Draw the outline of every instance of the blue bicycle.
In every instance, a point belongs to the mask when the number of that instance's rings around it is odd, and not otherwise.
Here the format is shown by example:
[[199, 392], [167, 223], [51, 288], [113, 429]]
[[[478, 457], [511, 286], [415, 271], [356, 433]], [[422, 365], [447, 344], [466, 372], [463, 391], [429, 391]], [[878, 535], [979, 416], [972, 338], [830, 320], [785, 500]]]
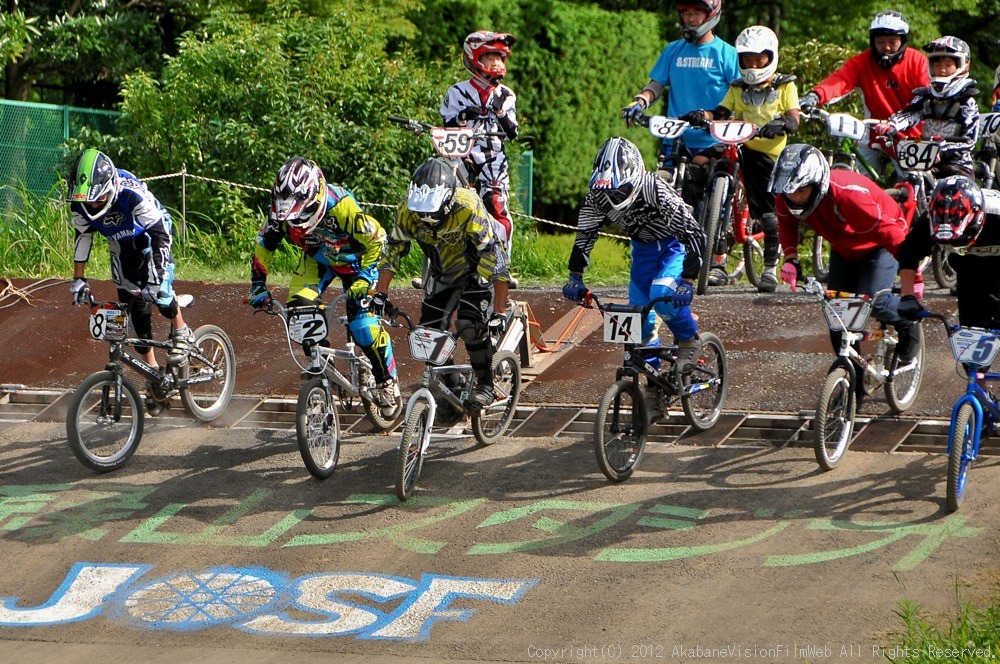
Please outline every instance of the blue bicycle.
[[936, 318], [945, 325], [953, 355], [964, 371], [967, 381], [965, 393], [959, 398], [953, 407], [949, 432], [948, 452], [947, 506], [950, 512], [958, 510], [962, 502], [970, 469], [978, 455], [983, 437], [996, 434], [1000, 423], [1000, 404], [982, 384], [1000, 380], [1000, 374], [987, 371], [1000, 350], [1000, 330], [995, 330], [951, 325], [943, 315], [924, 311], [921, 316]]

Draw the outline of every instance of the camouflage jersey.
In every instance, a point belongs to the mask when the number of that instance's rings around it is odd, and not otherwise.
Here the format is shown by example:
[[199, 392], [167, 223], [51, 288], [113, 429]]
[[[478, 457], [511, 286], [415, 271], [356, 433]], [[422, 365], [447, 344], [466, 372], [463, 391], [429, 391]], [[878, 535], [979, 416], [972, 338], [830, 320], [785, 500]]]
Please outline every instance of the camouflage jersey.
[[438, 226], [432, 226], [420, 220], [419, 216], [406, 208], [405, 202], [399, 207], [395, 224], [389, 236], [384, 255], [379, 268], [394, 273], [398, 272], [401, 259], [409, 252], [411, 240], [416, 241], [430, 262], [431, 273], [441, 285], [461, 284], [473, 270], [477, 271], [481, 282], [509, 281], [508, 257], [502, 243], [494, 232], [494, 223], [477, 194], [467, 188], [458, 188], [451, 211]]

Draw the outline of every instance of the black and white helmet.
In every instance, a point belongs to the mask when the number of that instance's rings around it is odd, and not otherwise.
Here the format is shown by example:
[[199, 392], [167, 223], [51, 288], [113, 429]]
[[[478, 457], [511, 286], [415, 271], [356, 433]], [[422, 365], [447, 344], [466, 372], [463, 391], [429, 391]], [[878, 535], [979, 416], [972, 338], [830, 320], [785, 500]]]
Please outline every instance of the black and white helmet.
[[453, 204], [458, 184], [456, 176], [450, 165], [440, 158], [431, 158], [419, 166], [414, 173], [408, 188], [406, 206], [409, 211], [417, 214], [421, 220], [430, 225], [437, 225], [444, 221]]
[[632, 142], [620, 137], [614, 137], [606, 141], [599, 150], [594, 160], [593, 171], [589, 184], [590, 191], [598, 195], [599, 203], [605, 203], [611, 208], [618, 210], [626, 209], [633, 200], [638, 190], [638, 186], [645, 172], [645, 168], [640, 151]]
[[[902, 59], [908, 44], [909, 24], [904, 15], [897, 11], [889, 10], [877, 14], [871, 22], [869, 30], [869, 40], [872, 56], [881, 68], [888, 70]], [[875, 38], [879, 36], [899, 36], [901, 40], [901, 47], [897, 52], [890, 54], [881, 54], [876, 47]]]
[[[928, 63], [931, 81], [931, 91], [934, 96], [940, 98], [951, 97], [963, 89], [969, 77], [971, 62], [971, 52], [967, 43], [963, 40], [953, 36], [943, 36], [923, 46], [923, 50], [927, 53]], [[948, 76], [935, 76], [933, 68], [934, 61], [946, 57], [956, 60], [957, 68], [954, 73]]]
[[[774, 167], [768, 187], [769, 191], [777, 195], [785, 196], [784, 200], [791, 214], [800, 219], [806, 218], [818, 207], [819, 203], [829, 190], [830, 182], [830, 167], [824, 155], [816, 148], [807, 144], [790, 144], [782, 151]], [[794, 205], [786, 196], [810, 185], [814, 185], [813, 192], [803, 205]]]

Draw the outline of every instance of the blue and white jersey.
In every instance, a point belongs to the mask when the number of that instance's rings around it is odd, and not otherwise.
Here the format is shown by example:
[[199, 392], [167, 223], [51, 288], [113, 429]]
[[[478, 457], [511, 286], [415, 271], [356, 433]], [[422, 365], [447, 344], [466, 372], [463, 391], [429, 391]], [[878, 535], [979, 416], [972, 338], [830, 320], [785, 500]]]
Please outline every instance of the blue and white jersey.
[[[671, 42], [664, 48], [649, 74], [649, 78], [667, 89], [667, 115], [677, 117], [694, 110], [714, 110], [724, 98], [732, 81], [740, 77], [736, 48], [717, 37], [708, 42], [703, 44], [694, 44], [682, 39]], [[716, 142], [706, 130], [689, 128], [683, 135], [684, 143], [694, 152], [699, 152], [712, 146]]]
[[71, 203], [72, 222], [75, 232], [74, 262], [86, 262], [89, 258], [95, 232], [107, 237], [111, 256], [111, 269], [113, 282], [121, 288], [126, 281], [138, 287], [160, 284], [168, 278], [167, 267], [172, 264], [171, 247], [172, 220], [169, 214], [147, 188], [146, 184], [127, 171], [118, 168], [120, 187], [118, 195], [105, 214], [92, 221], [82, 214], [83, 203]]

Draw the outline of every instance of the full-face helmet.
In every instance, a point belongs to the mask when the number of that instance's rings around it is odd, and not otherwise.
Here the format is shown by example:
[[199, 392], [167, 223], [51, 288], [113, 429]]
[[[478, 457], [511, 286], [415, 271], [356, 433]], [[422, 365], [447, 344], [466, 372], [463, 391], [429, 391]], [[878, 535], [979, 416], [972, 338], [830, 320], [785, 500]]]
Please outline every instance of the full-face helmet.
[[[776, 34], [770, 29], [764, 26], [756, 25], [747, 28], [739, 34], [735, 42], [735, 46], [739, 59], [739, 68], [743, 81], [751, 85], [757, 85], [765, 83], [773, 77], [777, 69], [778, 57], [778, 40]], [[744, 67], [742, 54], [765, 54], [769, 56], [768, 62], [763, 68], [753, 69]]]
[[284, 222], [294, 233], [306, 235], [313, 231], [326, 213], [327, 190], [325, 177], [315, 162], [302, 157], [293, 157], [285, 162], [280, 169], [272, 189], [271, 202], [271, 212], [279, 222]]
[[[478, 31], [467, 35], [463, 45], [463, 64], [473, 77], [485, 84], [493, 86], [498, 85], [506, 75], [506, 60], [510, 53], [510, 47], [516, 42], [516, 38], [509, 34], [486, 31]], [[488, 53], [497, 53], [502, 57], [498, 68], [487, 68], [481, 62], [481, 57]]]
[[[897, 11], [889, 10], [877, 14], [871, 22], [869, 30], [869, 42], [872, 56], [881, 68], [888, 70], [901, 60], [908, 45], [909, 25], [904, 15]], [[898, 36], [901, 40], [901, 47], [897, 52], [889, 54], [881, 54], [876, 47], [876, 39], [880, 36]]]
[[80, 211], [89, 220], [94, 221], [105, 215], [117, 198], [120, 190], [120, 178], [117, 170], [110, 158], [96, 149], [87, 149], [81, 156], [71, 177], [71, 185], [70, 203], [80, 203]]
[[[923, 46], [923, 50], [927, 53], [928, 63], [931, 80], [931, 92], [935, 97], [946, 98], [958, 93], [964, 86], [969, 77], [971, 53], [969, 46], [965, 41], [953, 36], [943, 36]], [[957, 66], [955, 72], [948, 76], [935, 76], [933, 66], [935, 60], [946, 57], [954, 59]]]
[[684, 24], [683, 19], [681, 21], [682, 35], [685, 40], [689, 42], [697, 42], [707, 33], [715, 28], [719, 22], [722, 5], [722, 0], [678, 0], [678, 11], [682, 12], [686, 9], [692, 8], [707, 12], [707, 19], [700, 26], [694, 27], [689, 27]]
[[965, 176], [949, 176], [939, 181], [935, 187], [929, 201], [930, 232], [934, 241], [959, 248], [968, 247], [974, 243], [982, 229], [985, 216], [985, 205], [983, 192], [975, 181]]
[[[830, 182], [830, 167], [824, 155], [816, 148], [807, 144], [790, 144], [781, 152], [773, 170], [767, 189], [774, 194], [783, 196], [790, 213], [800, 219], [808, 217], [818, 206], [821, 200], [829, 190]], [[812, 184], [814, 188], [808, 199], [802, 204], [794, 204], [786, 196]]]
[[406, 205], [409, 211], [417, 214], [424, 223], [433, 226], [441, 224], [451, 209], [455, 198], [458, 182], [452, 167], [439, 157], [427, 160], [416, 169], [409, 184]]
[[640, 150], [632, 143], [625, 138], [615, 137], [606, 141], [599, 150], [594, 160], [593, 173], [589, 183], [590, 192], [597, 194], [598, 203], [612, 209], [621, 210], [627, 208], [635, 197], [645, 169]]

